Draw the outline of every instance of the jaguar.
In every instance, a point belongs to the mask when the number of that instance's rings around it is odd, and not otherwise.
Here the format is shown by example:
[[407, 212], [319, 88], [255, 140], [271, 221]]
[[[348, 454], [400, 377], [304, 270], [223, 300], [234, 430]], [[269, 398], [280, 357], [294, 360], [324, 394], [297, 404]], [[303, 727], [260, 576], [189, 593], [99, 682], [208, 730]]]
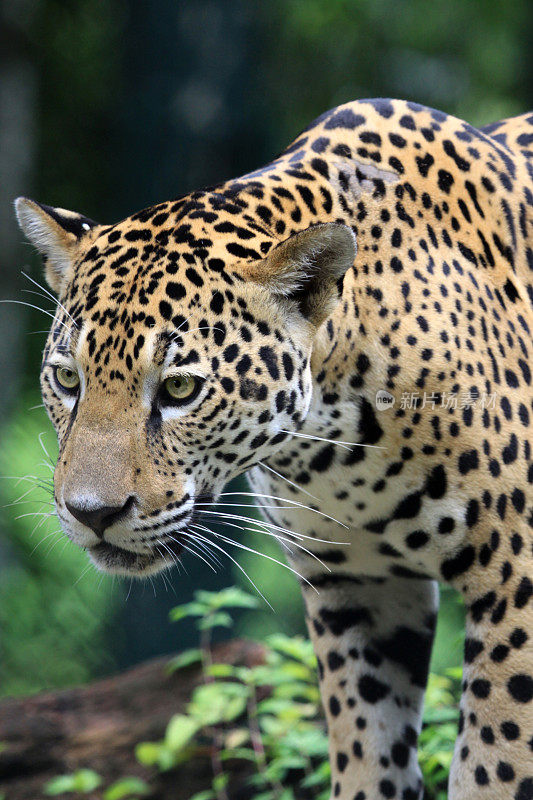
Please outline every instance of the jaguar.
[[60, 444], [54, 479], [55, 508], [65, 534], [103, 571], [141, 577], [164, 569], [187, 553], [221, 552], [224, 539], [209, 530], [207, 515], [230, 479], [246, 473], [265, 518], [301, 583], [309, 631], [315, 650], [329, 735], [333, 798], [344, 800], [421, 800], [423, 789], [416, 748], [438, 606], [438, 582], [454, 587], [464, 600], [466, 624], [460, 719], [449, 785], [449, 800], [533, 800], [532, 492], [533, 470], [530, 436], [533, 394], [529, 355], [533, 325], [533, 115], [523, 115], [478, 128], [442, 112], [401, 100], [371, 99], [340, 105], [317, 118], [272, 162], [244, 176], [143, 210], [114, 225], [100, 225], [80, 214], [19, 198], [15, 205], [21, 229], [44, 257], [47, 283], [59, 302], [42, 357], [41, 392]]

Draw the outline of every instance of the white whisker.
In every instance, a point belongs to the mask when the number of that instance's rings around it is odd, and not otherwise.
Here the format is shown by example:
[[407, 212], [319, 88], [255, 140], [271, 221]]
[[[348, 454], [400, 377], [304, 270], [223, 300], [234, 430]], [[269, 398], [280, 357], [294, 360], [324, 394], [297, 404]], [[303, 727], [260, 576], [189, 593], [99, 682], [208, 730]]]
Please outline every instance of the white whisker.
[[210, 550], [204, 543], [200, 542], [195, 542], [196, 547], [198, 547], [204, 554], [205, 552], [206, 557], [212, 560], [214, 564], [215, 564], [221, 568], [223, 568], [223, 565], [220, 559], [212, 552]]
[[[223, 541], [236, 547], [252, 553], [256, 555], [261, 556], [283, 567], [291, 572], [307, 584], [318, 594], [318, 592], [310, 582], [310, 581], [289, 565], [273, 557], [255, 550], [234, 540], [213, 531], [209, 531], [215, 536]], [[192, 526], [190, 527], [194, 528], [197, 526]]]
[[38, 480], [42, 480], [38, 476], [32, 475], [27, 475], [25, 476], [0, 476], [0, 479], [4, 479], [13, 480], [19, 482], [25, 480], [30, 480], [35, 484]]
[[[171, 560], [172, 565], [173, 564], [177, 564], [177, 560], [175, 555], [169, 547], [160, 539], [156, 539], [156, 541], [160, 547], [164, 548], [169, 555]], [[166, 561], [163, 556], [165, 563], [167, 563]]]
[[[72, 317], [67, 311], [63, 305], [56, 300], [58, 306], [72, 322], [77, 330], [78, 329], [78, 325]], [[51, 299], [46, 295], [41, 292], [36, 291], [28, 289], [22, 289], [23, 292], [32, 294], [45, 299], [46, 300]]]
[[170, 334], [171, 337], [182, 338], [187, 335], [194, 332], [204, 330], [211, 330], [214, 326], [202, 326], [185, 331], [177, 332], [181, 330], [178, 328]]
[[[0, 507], [5, 508], [14, 506], [23, 503], [25, 498], [33, 492], [35, 491], [35, 488], [40, 488], [33, 485], [15, 500], [9, 503], [5, 504]], [[25, 501], [28, 502], [43, 502], [36, 500], [34, 501]]]
[[[51, 532], [37, 542], [33, 548], [30, 553], [30, 558], [34, 554], [38, 547], [43, 544], [47, 541], [53, 536], [57, 536], [61, 532], [58, 530]], [[30, 538], [32, 537], [38, 527], [36, 526], [32, 532]]]
[[315, 441], [319, 441], [337, 445], [345, 449], [349, 449], [353, 447], [364, 447], [376, 449], [387, 449], [383, 446], [374, 445], [368, 444], [358, 443], [327, 439], [322, 437], [284, 430], [283, 429], [279, 432], [293, 436]]
[[92, 568], [93, 567], [92, 563], [89, 563], [81, 573], [73, 584], [74, 588]]
[[[173, 588], [171, 583], [168, 579], [164, 572], [161, 572], [160, 575], [166, 591], [168, 595], [168, 591], [169, 587]], [[163, 560], [166, 566], [169, 566], [170, 569], [173, 566], [179, 566], [177, 559], [172, 558], [170, 564], [166, 560], [163, 556]]]
[[54, 463], [43, 442], [43, 438], [42, 438], [45, 434], [45, 432], [41, 432], [38, 437], [39, 442], [41, 447], [48, 459], [51, 465], [55, 464]]
[[[47, 558], [48, 558], [53, 550], [57, 545], [57, 544], [64, 539], [60, 536], [52, 545], [47, 552], [45, 556]], [[66, 542], [70, 541], [67, 538]], [[56, 532], [59, 533], [59, 532], [60, 531]]]
[[32, 308], [45, 314], [52, 318], [53, 320], [63, 326], [68, 332], [69, 330], [68, 326], [65, 323], [58, 319], [56, 319], [56, 314], [42, 308], [38, 306], [24, 301], [17, 300], [1, 299], [0, 303], [6, 303], [17, 304], [31, 308]]
[[309, 539], [318, 542], [331, 544], [346, 545], [351, 544], [348, 542], [335, 542], [328, 540], [320, 539], [293, 531], [265, 520], [259, 520], [240, 515], [232, 514], [225, 512], [219, 512], [207, 510], [200, 510], [200, 514], [208, 514], [211, 516], [216, 516], [223, 518], [233, 519], [237, 521], [245, 522], [253, 524], [259, 524], [281, 532], [297, 538]]
[[243, 574], [260, 596], [274, 613], [274, 609], [270, 603], [259, 589], [252, 579], [249, 576], [241, 565], [226, 551], [221, 547], [215, 543], [197, 533], [193, 534], [185, 533], [185, 535], [192, 536], [196, 539], [200, 539], [206, 542], [211, 546], [219, 551], [229, 559]]
[[192, 545], [188, 545], [181, 541], [179, 541], [171, 537], [175, 541], [179, 543], [186, 551], [198, 558], [210, 568], [213, 572], [218, 573], [215, 567], [209, 560], [192, 548]]
[[[69, 313], [65, 307], [49, 290], [23, 271], [21, 271], [21, 274], [32, 283], [41, 290], [45, 294], [40, 294], [46, 299], [50, 299], [58, 305], [70, 319], [73, 323], [76, 328], [79, 327], [76, 322], [73, 318]], [[23, 290], [26, 291], [32, 291], [30, 290]]]
[[297, 548], [318, 562], [326, 571], [331, 572], [331, 568], [326, 565], [319, 557], [318, 555], [309, 550], [298, 542], [289, 537], [283, 536], [263, 529], [259, 529], [248, 526], [243, 526], [226, 521], [220, 521], [218, 524], [231, 527], [243, 531], [249, 531], [253, 533], [261, 534], [273, 537], [279, 542], [285, 542]]
[[290, 480], [263, 462], [257, 462], [257, 466], [267, 470], [272, 473], [276, 476], [295, 488], [299, 491], [307, 495], [318, 502], [320, 502], [317, 497], [313, 495], [305, 489], [294, 482]]
[[45, 512], [39, 511], [37, 512], [29, 512], [22, 514], [18, 515], [13, 519], [17, 520], [21, 520], [20, 519], [32, 516], [34, 517], [39, 516], [44, 516], [49, 518], [55, 515], [54, 514], [53, 512]]
[[[288, 503], [296, 508], [300, 508], [320, 515], [348, 529], [349, 527], [335, 518], [319, 510], [293, 500], [276, 496], [252, 492], [253, 493], [243, 492], [222, 492], [219, 497], [238, 496], [252, 497], [276, 500]], [[276, 506], [271, 507], [275, 508]]]

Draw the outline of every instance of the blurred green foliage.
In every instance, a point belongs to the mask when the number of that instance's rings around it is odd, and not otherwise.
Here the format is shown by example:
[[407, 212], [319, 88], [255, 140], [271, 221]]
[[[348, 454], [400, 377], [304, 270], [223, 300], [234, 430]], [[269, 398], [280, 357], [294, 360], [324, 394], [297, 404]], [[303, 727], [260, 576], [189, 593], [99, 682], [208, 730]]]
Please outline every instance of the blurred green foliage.
[[[21, 121], [35, 132], [31, 183], [23, 191], [47, 203], [78, 209], [99, 220], [111, 222], [147, 204], [250, 170], [283, 148], [310, 120], [332, 105], [359, 97], [398, 96], [435, 106], [479, 124], [524, 111], [531, 103], [531, 4], [526, 0], [433, 0], [275, 0], [156, 0], [15, 0], [5, 6], [1, 22], [10, 39], [3, 58], [18, 58], [37, 85], [31, 117]], [[172, 601], [162, 589], [155, 598], [143, 587], [125, 587], [87, 571], [85, 556], [59, 537], [47, 556], [58, 523], [46, 521], [31, 534], [36, 518], [16, 516], [41, 509], [38, 503], [1, 509], [0, 580], [0, 675], [3, 693], [19, 693], [71, 684], [173, 647], [164, 618]], [[18, 383], [29, 393], [17, 401], [0, 430], [2, 471], [9, 476], [35, 475], [43, 455], [38, 442], [39, 431], [46, 430], [46, 442], [54, 441], [49, 424], [35, 421], [27, 407], [38, 403], [37, 378], [43, 336], [25, 337], [17, 375], [0, 370], [5, 385]], [[274, 564], [239, 551], [238, 559], [276, 609], [244, 613], [236, 625], [241, 630], [304, 632], [300, 592], [291, 574]], [[432, 668], [440, 672], [460, 662], [462, 609], [450, 592], [445, 590]], [[189, 562], [190, 578], [172, 578], [179, 600], [185, 600], [197, 584], [208, 585], [209, 573], [197, 563]], [[24, 484], [1, 480], [1, 503], [12, 503]], [[273, 541], [250, 534], [241, 541], [277, 557]], [[32, 311], [23, 322], [28, 331], [46, 328], [47, 319]], [[24, 300], [22, 279], [17, 279], [11, 296]], [[42, 268], [33, 257], [30, 270], [39, 279]]]
[[[203, 679], [193, 691], [185, 711], [170, 717], [163, 740], [140, 742], [136, 748], [136, 759], [149, 771], [178, 770], [183, 763], [210, 753], [212, 773], [211, 785], [189, 800], [227, 800], [232, 774], [245, 775], [244, 784], [252, 788], [255, 800], [295, 800], [303, 795], [318, 800], [329, 800], [331, 778], [328, 756], [328, 740], [317, 679], [317, 665], [311, 642], [307, 638], [276, 633], [258, 640], [265, 653], [263, 663], [252, 667], [213, 663], [211, 640], [216, 627], [232, 627], [232, 616], [237, 608], [258, 609], [259, 600], [235, 585], [219, 592], [195, 591], [193, 601], [177, 607], [171, 612], [172, 621], [195, 620], [199, 638], [198, 647], [184, 652], [169, 663], [169, 669], [176, 672], [200, 661]], [[448, 671], [447, 675], [430, 675], [426, 697], [423, 726], [419, 743], [419, 758], [425, 785], [425, 800], [446, 800], [446, 787], [457, 727], [460, 671]], [[57, 776], [45, 785], [45, 794], [54, 795], [70, 791], [78, 798], [101, 784], [100, 776], [89, 770], [80, 770], [74, 774]], [[149, 782], [125, 777], [104, 790], [104, 800], [151, 795]]]
[[473, 0], [434, 0], [430, 4], [421, 0], [273, 0], [264, 18], [269, 34], [276, 32], [274, 58], [269, 59], [267, 70], [268, 94], [274, 109], [271, 117], [288, 141], [297, 129], [305, 127], [318, 111], [356, 98], [385, 96], [413, 100], [467, 119], [476, 125], [523, 112], [531, 98], [530, 50], [531, 4], [524, 0]]
[[84, 682], [113, 668], [113, 661], [106, 645], [108, 629], [113, 616], [115, 599], [111, 581], [103, 582], [93, 569], [87, 570], [87, 558], [83, 552], [71, 545], [59, 531], [59, 523], [51, 511], [51, 463], [58, 449], [42, 409], [28, 411], [29, 403], [21, 401], [22, 411], [0, 429], [2, 445], [0, 456], [0, 500], [4, 513], [10, 512], [9, 541], [3, 540], [0, 550], [3, 566], [0, 588], [0, 695], [17, 695]]

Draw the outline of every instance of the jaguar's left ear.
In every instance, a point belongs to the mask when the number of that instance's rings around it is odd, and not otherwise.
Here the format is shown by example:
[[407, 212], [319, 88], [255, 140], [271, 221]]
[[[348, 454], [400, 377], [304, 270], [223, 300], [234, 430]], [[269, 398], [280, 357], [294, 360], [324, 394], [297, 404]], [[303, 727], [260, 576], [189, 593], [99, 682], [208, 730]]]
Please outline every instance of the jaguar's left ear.
[[72, 264], [82, 239], [98, 223], [80, 214], [60, 208], [51, 207], [20, 196], [15, 202], [15, 210], [20, 227], [29, 240], [43, 256], [47, 281], [51, 289], [59, 295], [66, 280], [69, 269]]
[[357, 251], [355, 235], [349, 226], [338, 223], [325, 223], [315, 225], [288, 238], [272, 250], [257, 269], [253, 279], [265, 286], [276, 296], [296, 304], [302, 315], [316, 326], [320, 325], [330, 314], [338, 302], [340, 294], [338, 285], [344, 275], [353, 265]]

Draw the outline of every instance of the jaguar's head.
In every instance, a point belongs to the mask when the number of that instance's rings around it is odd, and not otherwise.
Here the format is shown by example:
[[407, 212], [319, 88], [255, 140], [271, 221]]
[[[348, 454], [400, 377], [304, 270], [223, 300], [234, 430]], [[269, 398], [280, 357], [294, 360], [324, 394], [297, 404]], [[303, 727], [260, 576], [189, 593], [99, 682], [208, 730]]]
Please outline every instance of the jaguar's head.
[[338, 301], [338, 281], [354, 262], [355, 242], [352, 231], [342, 224], [320, 224], [281, 239], [231, 201], [214, 191], [153, 207], [112, 226], [99, 225], [80, 215], [19, 197], [15, 206], [22, 230], [44, 256], [47, 283], [59, 300], [42, 359], [41, 384], [44, 402], [60, 441], [54, 479], [55, 506], [63, 529], [71, 540], [87, 550], [96, 567], [116, 573], [145, 575], [158, 571], [193, 540], [198, 511], [218, 496], [227, 481], [275, 452], [305, 418], [312, 393], [310, 358], [317, 331]]

